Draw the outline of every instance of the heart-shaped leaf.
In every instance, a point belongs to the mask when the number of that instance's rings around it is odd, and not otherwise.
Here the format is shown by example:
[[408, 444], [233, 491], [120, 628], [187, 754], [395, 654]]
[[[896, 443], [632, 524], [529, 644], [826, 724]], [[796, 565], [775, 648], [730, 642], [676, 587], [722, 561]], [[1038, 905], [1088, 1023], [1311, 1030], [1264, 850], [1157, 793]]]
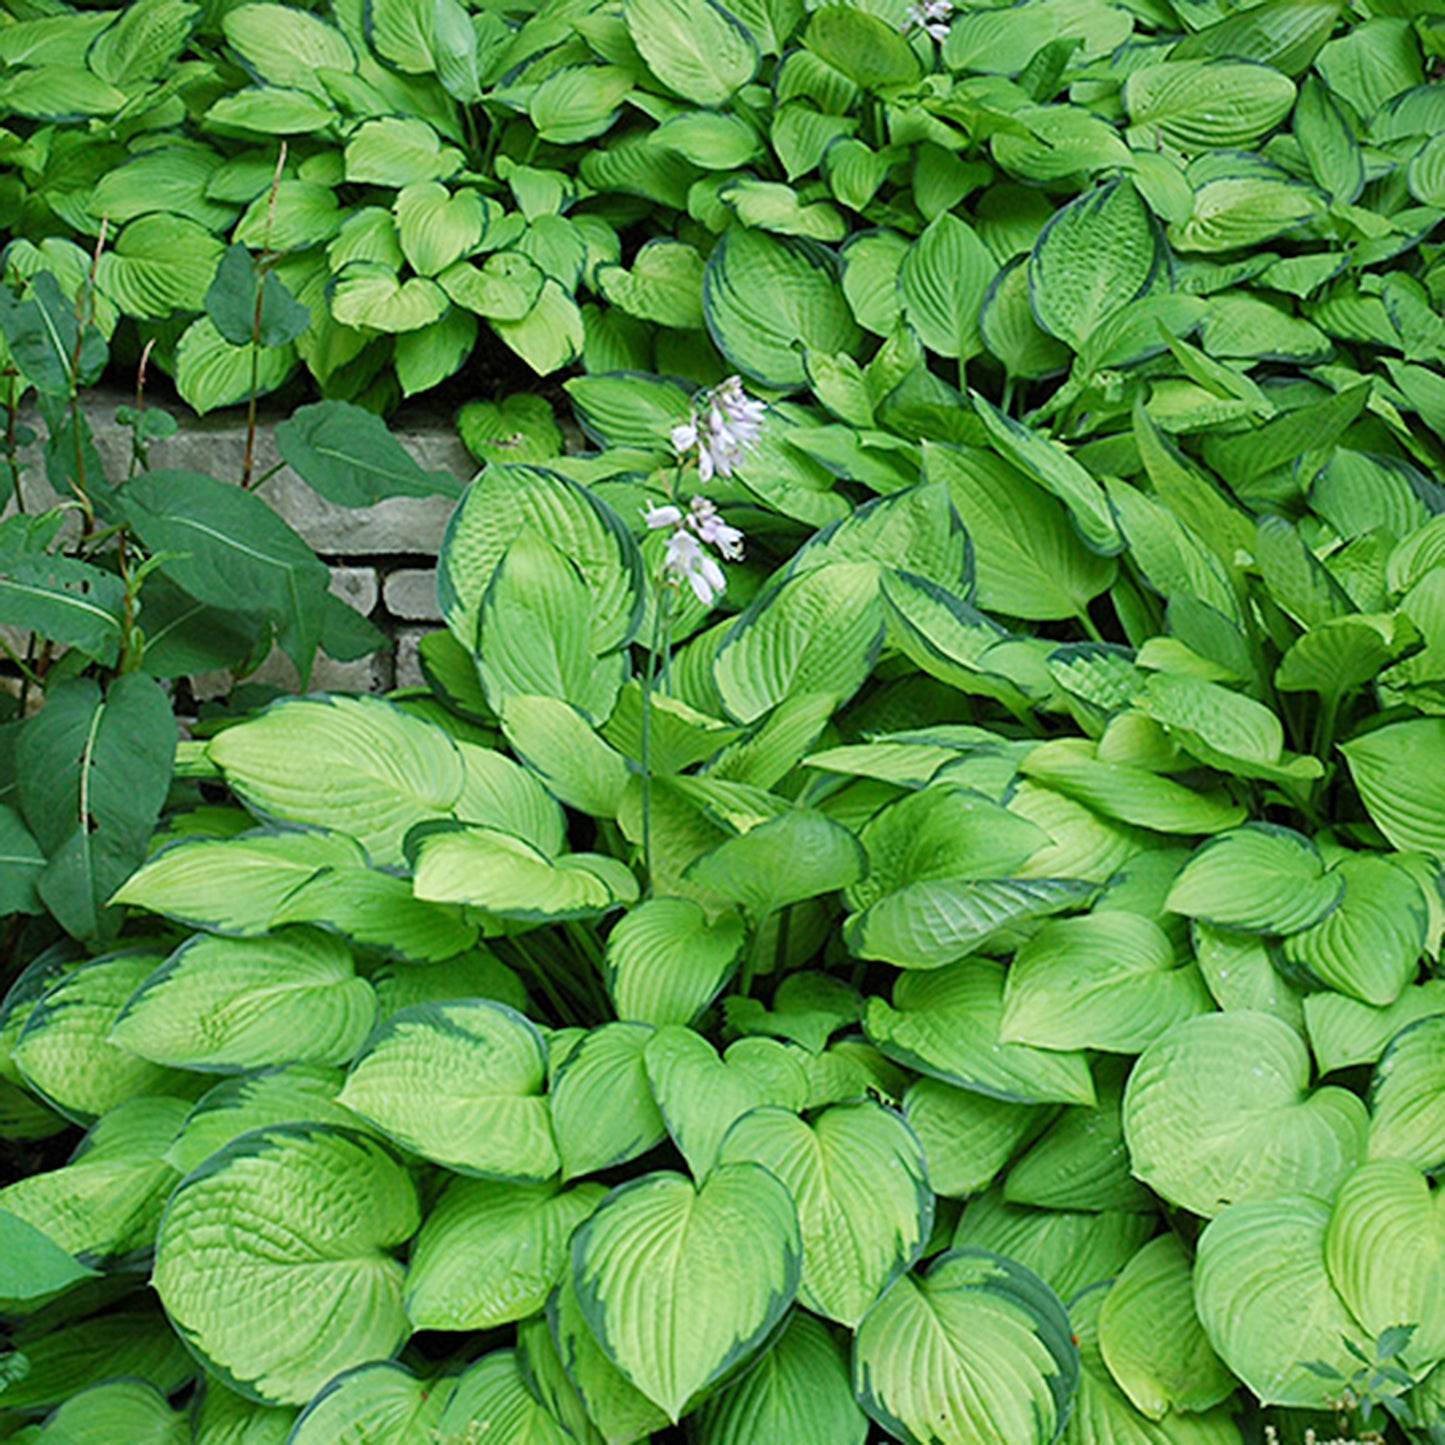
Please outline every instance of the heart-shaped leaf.
[[756, 1348], [780, 1318], [798, 1290], [802, 1249], [796, 1213], [789, 1192], [775, 1177], [755, 1164], [719, 1166], [699, 1189], [683, 1176], [665, 1172], [647, 1175], [615, 1190], [573, 1238], [573, 1275], [583, 1315], [604, 1351], [640, 1391], [676, 1422], [701, 1390]]

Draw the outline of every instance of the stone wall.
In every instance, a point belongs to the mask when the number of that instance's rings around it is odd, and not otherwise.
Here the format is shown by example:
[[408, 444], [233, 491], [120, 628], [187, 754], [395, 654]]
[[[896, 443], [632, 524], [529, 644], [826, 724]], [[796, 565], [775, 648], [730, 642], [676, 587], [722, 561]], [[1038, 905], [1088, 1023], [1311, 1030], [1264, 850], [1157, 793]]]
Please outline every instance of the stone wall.
[[[344, 664], [319, 655], [311, 683], [315, 689], [378, 691], [421, 683], [416, 654], [419, 639], [440, 624], [435, 592], [435, 559], [454, 501], [444, 498], [395, 498], [368, 509], [343, 509], [318, 496], [284, 465], [258, 491], [332, 569], [332, 590], [372, 620], [392, 641], [388, 652]], [[151, 446], [151, 467], [191, 470], [238, 482], [242, 474], [246, 439], [244, 415], [233, 411], [220, 416], [185, 420], [178, 435]], [[446, 418], [423, 415], [393, 423], [393, 432], [424, 467], [470, 478], [477, 468]], [[116, 408], [132, 401], [125, 393], [98, 391], [87, 395], [85, 408], [109, 477], [124, 476], [130, 459], [130, 433], [115, 422]], [[57, 498], [46, 483], [38, 443], [23, 453], [22, 487], [28, 511], [56, 506]], [[262, 475], [279, 462], [271, 430], [284, 414], [264, 417], [258, 428], [254, 474]], [[252, 677], [288, 689], [299, 685], [293, 665], [278, 651]], [[192, 680], [198, 698], [228, 692], [232, 680], [228, 674], [204, 674]]]

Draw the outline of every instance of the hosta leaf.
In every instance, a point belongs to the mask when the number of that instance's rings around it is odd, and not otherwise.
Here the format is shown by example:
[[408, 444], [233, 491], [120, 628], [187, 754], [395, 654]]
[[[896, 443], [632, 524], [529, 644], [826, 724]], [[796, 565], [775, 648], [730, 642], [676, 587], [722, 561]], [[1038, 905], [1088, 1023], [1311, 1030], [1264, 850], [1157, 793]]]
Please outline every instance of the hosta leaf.
[[609, 934], [604, 958], [609, 990], [618, 1018], [656, 1025], [690, 1024], [716, 997], [738, 964], [746, 936], [740, 915], [729, 911], [712, 920], [695, 901], [677, 898], [651, 898], [628, 912]]
[[966, 221], [947, 211], [933, 220], [904, 257], [898, 280], [906, 317], [924, 345], [941, 356], [966, 360], [983, 349], [979, 318], [987, 294], [998, 268], [991, 252]]
[[1426, 941], [1427, 903], [1416, 880], [1387, 858], [1362, 853], [1345, 857], [1330, 871], [1342, 875], [1346, 883], [1339, 906], [1314, 925], [1285, 939], [1282, 950], [1287, 961], [1336, 991], [1380, 1008], [1393, 1003], [1412, 980]]
[[677, 1421], [700, 1391], [755, 1348], [787, 1309], [797, 1290], [802, 1249], [793, 1202], [778, 1179], [754, 1164], [718, 1167], [700, 1188], [682, 1176], [665, 1172], [647, 1175], [615, 1190], [573, 1237], [573, 1274], [582, 1312], [603, 1350], [641, 1392]]
[[181, 1131], [165, 1158], [180, 1174], [189, 1174], [213, 1154], [240, 1135], [261, 1127], [300, 1122], [358, 1127], [358, 1119], [334, 1100], [344, 1079], [341, 1070], [312, 1065], [292, 1065], [226, 1078], [202, 1096], [185, 1120]]
[[923, 1275], [904, 1277], [881, 1299], [859, 1327], [854, 1356], [855, 1387], [865, 1410], [886, 1429], [904, 1439], [930, 1440], [950, 1445], [1051, 1445], [1063, 1428], [1078, 1378], [1078, 1356], [1066, 1314], [1057, 1297], [1038, 1277], [1016, 1263], [982, 1249], [955, 1249], [937, 1258]]
[[568, 1445], [573, 1438], [532, 1394], [513, 1350], [500, 1350], [485, 1356], [463, 1373], [437, 1427], [440, 1440], [467, 1439], [478, 1433], [496, 1432], [498, 1438], [524, 1445]]
[[762, 1165], [787, 1187], [797, 1207], [804, 1248], [799, 1302], [823, 1316], [853, 1328], [890, 1284], [913, 1264], [929, 1236], [934, 1210], [921, 1145], [901, 1116], [870, 1100], [832, 1106], [808, 1121], [784, 1110], [761, 1108], [745, 1115], [728, 1131], [719, 1155], [719, 1166], [750, 1162]]
[[[1104, 1059], [1095, 1065], [1097, 1102], [1094, 1106], [1075, 1106], [1064, 1109], [1009, 1170], [1002, 1186], [1005, 1203], [1059, 1210], [1153, 1211], [1156, 1200], [1132, 1175], [1128, 1149], [1124, 1141], [1121, 1105], [1126, 1072], [1121, 1061], [1116, 1067]], [[1034, 1127], [1044, 1122], [1042, 1111], [1034, 1110]]]
[[1013, 926], [1079, 906], [1095, 891], [1091, 885], [1074, 879], [944, 879], [907, 884], [846, 921], [844, 937], [851, 951], [860, 958], [879, 959], [906, 968], [923, 970], [945, 968], [977, 948], [986, 948], [997, 935]]
[[448, 179], [463, 167], [465, 159], [461, 151], [443, 144], [435, 130], [421, 118], [388, 116], [384, 118], [365, 120], [347, 139], [345, 150], [345, 177], [348, 182], [403, 187], [421, 182]]
[[1424, 1373], [1445, 1354], [1445, 1311], [1440, 1287], [1445, 1274], [1445, 1219], [1440, 1196], [1421, 1171], [1403, 1159], [1378, 1159], [1362, 1166], [1346, 1180], [1335, 1197], [1324, 1242], [1325, 1261], [1333, 1284], [1369, 1337], [1378, 1337], [1391, 1326], [1412, 1325], [1416, 1328], [1402, 1354], [1414, 1370]]
[[1059, 499], [1067, 508], [1085, 543], [1096, 553], [1110, 555], [1122, 551], [1124, 544], [1105, 491], [1089, 471], [1061, 446], [1001, 412], [985, 398], [973, 392], [973, 405], [994, 449], [1016, 469]]
[[383, 262], [351, 261], [338, 273], [331, 290], [331, 310], [333, 318], [344, 325], [389, 333], [402, 333], [419, 330], [439, 320], [448, 308], [448, 297], [439, 285], [425, 277], [415, 276], [403, 282]]
[[1369, 1156], [1373, 1159], [1403, 1158], [1422, 1170], [1435, 1171], [1445, 1160], [1445, 1013], [1428, 1015], [1410, 1024], [1393, 1037], [1376, 1068], [1370, 1090]]
[[1200, 1411], [1209, 1409], [1232, 1395], [1237, 1381], [1214, 1352], [1196, 1312], [1193, 1283], [1193, 1260], [1177, 1235], [1165, 1234], [1145, 1245], [1124, 1268], [1103, 1299], [1098, 1321], [1098, 1344], [1109, 1371], [1136, 1407], [1152, 1420], [1163, 1420], [1168, 1411]]
[[1185, 150], [1241, 148], [1257, 140], [1288, 114], [1295, 100], [1295, 88], [1288, 78], [1267, 65], [1214, 61], [1172, 61], [1132, 71], [1125, 86], [1124, 102], [1133, 125], [1152, 127], [1167, 141]]
[[832, 253], [808, 239], [778, 237], [737, 227], [727, 232], [711, 252], [705, 272], [703, 302], [708, 329], [718, 350], [740, 370], [771, 386], [793, 389], [807, 382], [803, 352], [796, 344], [828, 354], [853, 351], [861, 337], [837, 279], [837, 267]]
[[90, 1122], [131, 1097], [175, 1092], [182, 1081], [175, 1073], [110, 1042], [111, 1028], [130, 997], [161, 960], [162, 954], [145, 950], [130, 950], [88, 961], [56, 982], [33, 1007], [10, 1051], [11, 1061], [30, 1088], [72, 1118]]
[[[19, 1308], [55, 1295], [96, 1273], [80, 1264], [36, 1227], [5, 1211], [0, 1211], [0, 1241], [4, 1246], [0, 1256], [0, 1301], [9, 1313], [19, 1312]], [[4, 1401], [4, 1391], [0, 1389], [0, 1401]]]
[[159, 851], [114, 894], [113, 903], [148, 909], [185, 925], [234, 936], [253, 936], [266, 932], [280, 906], [297, 889], [323, 869], [365, 866], [366, 854], [361, 845], [345, 834], [316, 831], [269, 831], [222, 839], [183, 839]]
[[286, 700], [246, 723], [227, 729], [208, 744], [208, 755], [243, 802], [256, 813], [273, 820], [340, 829], [363, 844], [374, 862], [383, 866], [403, 863], [402, 837], [414, 823], [446, 816], [461, 792], [465, 777], [460, 753], [446, 733], [376, 698], [326, 697]]
[[606, 1354], [583, 1315], [570, 1269], [548, 1303], [548, 1323], [560, 1360], [589, 1417], [607, 1441], [621, 1443], [645, 1440], [668, 1424], [668, 1416], [630, 1381]]
[[545, 1094], [547, 1048], [535, 1027], [517, 1011], [491, 1000], [464, 1000], [452, 1003], [419, 1004], [404, 1008], [380, 1026], [354, 1065], [338, 1100], [407, 1148], [461, 1173], [522, 1182], [541, 1182], [556, 1173], [559, 1163]]
[[1049, 1116], [1048, 1108], [1006, 1101], [927, 1077], [912, 1082], [903, 1100], [905, 1115], [924, 1148], [930, 1185], [941, 1197], [960, 1198], [976, 1194], [987, 1188], [1028, 1139], [1034, 1136]]
[[642, 566], [637, 546], [620, 518], [590, 491], [553, 472], [535, 467], [493, 465], [472, 485], [452, 519], [443, 543], [438, 578], [438, 597], [449, 628], [468, 653], [475, 649], [484, 596], [508, 549], [522, 533], [532, 531], [548, 539], [574, 563], [587, 583], [592, 603], [591, 651], [598, 656], [616, 650], [631, 639], [640, 621], [642, 604]]
[[794, 1312], [786, 1329], [747, 1372], [712, 1396], [694, 1416], [700, 1445], [767, 1445], [786, 1440], [792, 1445], [863, 1445], [869, 1424], [854, 1399], [846, 1355], [828, 1327], [801, 1310]]
[[1372, 819], [1396, 848], [1417, 850], [1438, 857], [1445, 857], [1445, 782], [1435, 763], [1445, 745], [1445, 718], [1423, 718], [1383, 727], [1341, 746], [1353, 777]]
[[485, 1330], [538, 1313], [568, 1267], [568, 1242], [574, 1229], [593, 1212], [607, 1191], [599, 1184], [585, 1184], [561, 1193], [554, 1184], [533, 1185], [475, 1179], [453, 1179], [429, 1215], [412, 1248], [406, 1282], [406, 1309], [416, 1329]]
[[1272, 1199], [1302, 1191], [1327, 1199], [1340, 1181], [1363, 1158], [1367, 1120], [1358, 1098], [1340, 1088], [1309, 1090], [1309, 1057], [1299, 1034], [1274, 1016], [1250, 1011], [1207, 1014], [1179, 1023], [1144, 1052], [1131, 1074], [1124, 1101], [1124, 1126], [1136, 1176], [1170, 1202], [1210, 1218], [1237, 1200]]
[[1197, 851], [1177, 879], [1166, 902], [1169, 909], [1220, 927], [1258, 933], [1291, 934], [1313, 926], [1336, 909], [1347, 888], [1343, 875], [1326, 870], [1321, 856], [1311, 840], [1293, 830], [1265, 824], [1253, 824], [1218, 836]]
[[340, 941], [307, 929], [253, 940], [197, 936], [179, 948], [139, 986], [116, 1021], [111, 1036], [116, 1044], [154, 1062], [198, 1070], [230, 1072], [286, 1063], [343, 1064], [353, 1056], [376, 1022], [377, 1002], [369, 982], [356, 976], [351, 951]]
[[286, 1445], [299, 1413], [295, 1408], [270, 1407], [244, 1398], [227, 1389], [208, 1383], [196, 1406], [194, 1430], [194, 1445]]
[[1131, 1054], [1142, 1049], [1180, 1020], [1212, 1010], [1212, 1001], [1196, 968], [1181, 965], [1167, 936], [1152, 920], [1120, 911], [1049, 922], [1023, 946], [1008, 974], [1001, 1031], [1003, 1041], [1054, 1049], [1088, 1048]]
[[628, 0], [623, 12], [630, 36], [652, 71], [667, 87], [696, 105], [718, 107], [754, 76], [758, 63], [758, 49], [749, 30], [726, 10], [705, 0]]
[[498, 916], [535, 921], [588, 917], [635, 901], [638, 891], [636, 878], [622, 862], [608, 855], [578, 853], [554, 859], [525, 840], [500, 830], [456, 827], [422, 834], [416, 842], [415, 891], [417, 898], [434, 902], [470, 904]]
[[452, 1382], [423, 1382], [406, 1369], [389, 1361], [362, 1365], [337, 1376], [320, 1391], [296, 1421], [287, 1439], [288, 1445], [316, 1445], [351, 1438], [363, 1438], [378, 1445], [401, 1445], [405, 1440], [436, 1436], [439, 1419], [452, 1391]]
[[49, 1417], [43, 1435], [75, 1445], [89, 1445], [93, 1442], [122, 1439], [137, 1445], [187, 1445], [190, 1435], [186, 1418], [171, 1408], [164, 1395], [149, 1383], [137, 1380], [112, 1380], [80, 1390]]
[[1147, 290], [1158, 267], [1161, 247], [1158, 228], [1134, 185], [1126, 180], [1109, 182], [1060, 209], [1041, 233], [1028, 264], [1030, 301], [1036, 318], [1045, 331], [1079, 350], [1105, 318]]
[[800, 1111], [809, 1099], [808, 1077], [797, 1057], [784, 1045], [766, 1038], [743, 1038], [730, 1046], [722, 1058], [700, 1034], [678, 1025], [659, 1029], [644, 1047], [644, 1061], [650, 1085], [668, 1129], [696, 1179], [703, 1179], [715, 1166], [724, 1137], [735, 1122], [752, 1109], [771, 1105], [784, 1110]]
[[613, 1167], [642, 1155], [666, 1137], [666, 1126], [653, 1098], [644, 1061], [644, 1051], [655, 1030], [638, 1023], [612, 1023], [593, 1029], [568, 1055], [556, 1073], [551, 1092], [552, 1119], [564, 1180]]
[[1085, 1288], [1113, 1278], [1155, 1230], [1158, 1222], [1151, 1214], [1131, 1211], [1072, 1211], [1024, 1208], [1005, 1203], [995, 1189], [966, 1205], [953, 1234], [953, 1245], [988, 1249], [1035, 1272], [1060, 1297], [1072, 1298]]
[[[409, 1238], [421, 1222], [415, 1189], [405, 1169], [384, 1145], [355, 1131], [300, 1124], [242, 1134], [185, 1181], [171, 1199], [157, 1245], [154, 1285], [172, 1321], [194, 1350], [241, 1392], [276, 1403], [305, 1403], [338, 1371], [394, 1352], [411, 1331], [402, 1304], [403, 1267], [386, 1252]], [[257, 1312], [261, 1291], [274, 1307]]]
[[1320, 1074], [1361, 1063], [1377, 1063], [1393, 1037], [1410, 1024], [1432, 1013], [1445, 1013], [1445, 980], [1431, 979], [1405, 989], [1394, 1003], [1380, 1009], [1327, 990], [1311, 994], [1304, 1000], [1303, 1017]]
[[689, 879], [742, 904], [753, 919], [759, 921], [778, 910], [808, 898], [840, 890], [859, 880], [868, 865], [855, 835], [814, 810], [791, 809], [729, 840], [691, 864], [686, 875]]
[[11, 1379], [1, 1395], [7, 1410], [26, 1411], [54, 1408], [96, 1381], [119, 1376], [147, 1382], [165, 1393], [173, 1393], [194, 1377], [197, 1367], [158, 1307], [132, 1306], [94, 1315], [77, 1323], [65, 1323], [26, 1339], [24, 1354], [30, 1370], [21, 1380]]
[[295, 368], [297, 356], [293, 345], [259, 349], [249, 346], [236, 346], [225, 339], [208, 316], [201, 316], [185, 330], [175, 348], [175, 384], [183, 399], [201, 415], [242, 401], [252, 394], [263, 395], [280, 388]]
[[346, 35], [317, 16], [276, 3], [248, 3], [227, 11], [222, 23], [226, 39], [255, 77], [267, 84], [309, 91], [325, 100], [326, 92], [316, 73], [322, 68], [352, 72], [358, 60]]
[[1233, 1204], [1207, 1227], [1200, 1239], [1195, 1271], [1195, 1301], [1207, 1337], [1225, 1365], [1265, 1402], [1321, 1410], [1338, 1387], [1306, 1367], [1317, 1361], [1347, 1376], [1356, 1368], [1345, 1342], [1361, 1345], [1363, 1333], [1332, 1283], [1325, 1266], [1324, 1243], [1331, 1210], [1320, 1198], [1297, 1194]]
[[902, 974], [894, 987], [892, 1007], [879, 997], [869, 998], [863, 1023], [869, 1038], [890, 1058], [939, 1079], [1013, 1102], [1093, 1104], [1095, 1097], [1086, 1059], [1082, 1053], [1052, 1052], [1000, 1041], [1005, 971], [1001, 965], [972, 957], [940, 970]]

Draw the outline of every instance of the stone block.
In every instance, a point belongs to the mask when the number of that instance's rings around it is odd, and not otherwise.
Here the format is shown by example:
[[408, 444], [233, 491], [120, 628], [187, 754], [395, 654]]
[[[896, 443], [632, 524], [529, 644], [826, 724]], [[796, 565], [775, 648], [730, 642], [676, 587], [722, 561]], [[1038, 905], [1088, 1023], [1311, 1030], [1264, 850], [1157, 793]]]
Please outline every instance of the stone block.
[[436, 594], [436, 569], [402, 568], [388, 574], [385, 580], [383, 594], [387, 612], [395, 617], [410, 620], [441, 621], [441, 613]]

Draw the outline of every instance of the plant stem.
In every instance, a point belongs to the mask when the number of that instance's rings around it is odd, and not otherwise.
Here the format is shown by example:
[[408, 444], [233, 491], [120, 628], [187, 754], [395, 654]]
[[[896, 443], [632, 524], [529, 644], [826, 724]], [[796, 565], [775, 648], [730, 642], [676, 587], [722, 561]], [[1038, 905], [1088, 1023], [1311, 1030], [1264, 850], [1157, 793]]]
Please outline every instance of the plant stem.
[[649, 649], [643, 688], [641, 749], [643, 850], [644, 869], [646, 876], [645, 897], [651, 897], [653, 890], [652, 783], [651, 733], [653, 695], [657, 674], [658, 660], [670, 622], [672, 591], [670, 584], [662, 583], [656, 600], [653, 635]]
[[749, 997], [762, 955], [762, 946], [767, 915], [758, 920], [752, 932], [739, 983], [739, 993], [744, 997]]
[[280, 147], [276, 169], [272, 179], [262, 252], [257, 268], [256, 296], [251, 340], [250, 379], [247, 418], [247, 432], [241, 485], [244, 490], [252, 490], [257, 419], [259, 379], [259, 363], [265, 287], [276, 204], [287, 156], [287, 143], [283, 140]]
[[1091, 641], [1102, 645], [1105, 640], [1089, 613], [1086, 606], [1081, 606], [1075, 614], [1076, 619]]

